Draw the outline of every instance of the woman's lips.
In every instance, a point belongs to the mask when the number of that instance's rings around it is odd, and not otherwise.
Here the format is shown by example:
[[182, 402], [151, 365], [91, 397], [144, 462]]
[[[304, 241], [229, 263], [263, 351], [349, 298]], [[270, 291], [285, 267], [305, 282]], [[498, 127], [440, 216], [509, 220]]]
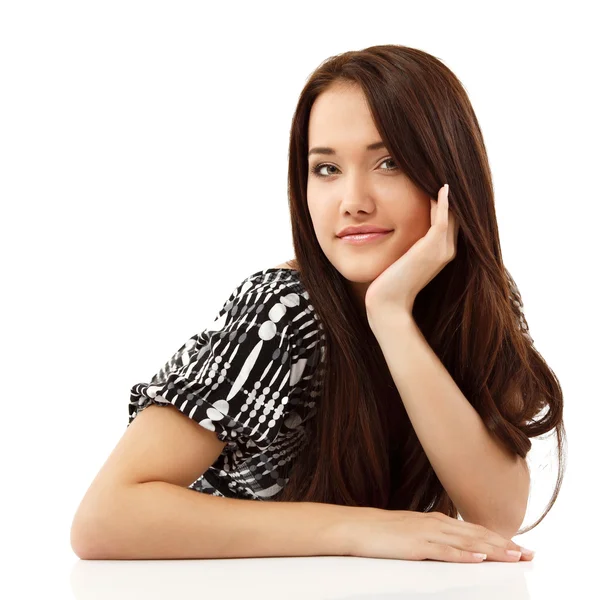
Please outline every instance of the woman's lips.
[[359, 244], [360, 245], [372, 242], [384, 238], [394, 231], [392, 230], [387, 232], [369, 233], [347, 235], [339, 238], [341, 241], [355, 245]]

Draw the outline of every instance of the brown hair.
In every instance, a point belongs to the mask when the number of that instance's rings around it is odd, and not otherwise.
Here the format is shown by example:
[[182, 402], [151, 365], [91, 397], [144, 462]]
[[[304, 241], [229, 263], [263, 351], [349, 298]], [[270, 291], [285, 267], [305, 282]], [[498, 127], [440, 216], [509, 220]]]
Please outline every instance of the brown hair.
[[450, 204], [460, 226], [456, 257], [417, 295], [412, 313], [425, 338], [488, 428], [512, 453], [525, 458], [532, 446], [530, 439], [556, 429], [559, 463], [558, 481], [549, 506], [534, 525], [517, 533], [532, 530], [549, 512], [563, 483], [563, 393], [556, 376], [532, 344], [518, 288], [503, 263], [494, 206], [492, 178], [481, 130], [467, 95], [460, 81], [441, 61], [424, 51], [399, 45], [379, 45], [330, 57], [313, 72], [301, 93], [292, 123], [289, 151], [289, 200], [296, 268], [324, 329], [322, 361], [323, 384], [315, 416], [307, 422], [307, 442], [297, 457], [287, 484], [275, 501], [307, 501], [402, 510], [438, 511], [457, 519], [458, 511], [437, 477], [410, 422], [383, 355], [364, 315], [353, 299], [348, 283], [326, 258], [315, 235], [307, 205], [308, 147], [308, 122], [314, 99], [334, 84], [360, 86], [367, 99], [374, 123], [394, 160], [415, 185], [435, 199], [442, 184], [449, 182]]

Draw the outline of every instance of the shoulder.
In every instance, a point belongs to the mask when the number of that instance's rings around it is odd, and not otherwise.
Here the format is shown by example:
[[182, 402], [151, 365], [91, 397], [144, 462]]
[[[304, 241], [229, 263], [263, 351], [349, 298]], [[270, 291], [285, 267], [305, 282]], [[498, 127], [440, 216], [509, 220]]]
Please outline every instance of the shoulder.
[[[266, 268], [247, 277], [238, 285], [223, 305], [214, 321], [205, 329], [203, 343], [215, 353], [225, 353], [234, 348], [237, 361], [247, 361], [250, 366], [258, 362], [263, 370], [273, 361], [284, 361], [287, 370], [292, 370], [291, 382], [295, 383], [302, 376], [308, 376], [319, 363], [322, 338], [322, 327], [306, 291], [293, 270]], [[311, 368], [305, 373], [305, 364]]]
[[283, 269], [298, 270], [298, 268], [295, 260], [291, 260], [275, 266], [274, 269]]
[[234, 320], [251, 321], [255, 326], [267, 320], [275, 322], [293, 320], [306, 311], [312, 313], [312, 305], [309, 301], [307, 293], [300, 279], [296, 270], [285, 267], [269, 267], [253, 273], [247, 276], [237, 284], [222, 307], [219, 316], [225, 316], [228, 321]]
[[297, 269], [272, 267], [255, 272], [242, 280], [231, 294], [221, 309], [219, 316], [230, 327], [245, 324], [258, 328], [262, 327], [265, 333], [276, 331], [301, 338], [321, 339], [323, 332], [322, 325]]

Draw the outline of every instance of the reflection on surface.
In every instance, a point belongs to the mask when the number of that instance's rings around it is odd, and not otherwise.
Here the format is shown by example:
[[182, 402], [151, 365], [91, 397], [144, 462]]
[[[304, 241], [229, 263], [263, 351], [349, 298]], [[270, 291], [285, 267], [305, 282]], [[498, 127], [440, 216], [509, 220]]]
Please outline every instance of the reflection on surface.
[[291, 600], [317, 600], [321, 598], [356, 600], [395, 598], [410, 598], [423, 595], [436, 598], [468, 600], [507, 598], [514, 600], [527, 600], [531, 598], [526, 581], [526, 574], [536, 568], [535, 561], [515, 563], [490, 562], [477, 564], [447, 563], [440, 561], [414, 561], [327, 556], [323, 557], [298, 557], [184, 560], [89, 561], [81, 560], [76, 563], [72, 572], [72, 589], [77, 600], [120, 599], [144, 598], [144, 600], [206, 597]]

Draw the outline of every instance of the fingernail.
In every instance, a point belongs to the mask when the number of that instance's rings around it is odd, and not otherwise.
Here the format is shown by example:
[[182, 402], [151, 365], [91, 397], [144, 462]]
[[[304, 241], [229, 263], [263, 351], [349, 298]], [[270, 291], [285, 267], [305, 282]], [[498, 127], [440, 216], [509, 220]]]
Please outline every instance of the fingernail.
[[507, 550], [506, 553], [511, 556], [516, 556], [514, 557], [520, 558], [522, 553], [514, 550]]
[[534, 551], [521, 546], [520, 547], [520, 548], [523, 554], [530, 555], [534, 555], [535, 553]]

